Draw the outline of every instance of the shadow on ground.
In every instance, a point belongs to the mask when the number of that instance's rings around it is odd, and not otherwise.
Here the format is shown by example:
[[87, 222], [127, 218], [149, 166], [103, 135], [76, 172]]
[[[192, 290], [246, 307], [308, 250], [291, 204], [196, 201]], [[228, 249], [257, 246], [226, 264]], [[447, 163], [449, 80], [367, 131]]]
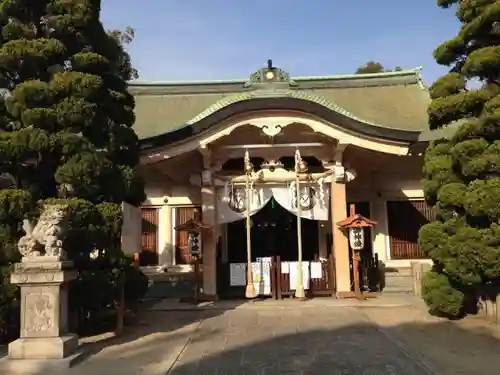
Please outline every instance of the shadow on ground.
[[[315, 375], [335, 374], [392, 375], [421, 375], [428, 374], [451, 375], [494, 375], [500, 372], [500, 336], [498, 326], [451, 322], [423, 316], [420, 321], [391, 324], [386, 317], [391, 314], [407, 314], [409, 320], [414, 319], [409, 309], [385, 308], [364, 309], [348, 308], [323, 309], [320, 313], [309, 307], [300, 312], [287, 310], [278, 311], [270, 309], [261, 310], [149, 312], [143, 316], [144, 322], [122, 337], [95, 344], [93, 355], [64, 374], [147, 375], [225, 375], [306, 374]], [[48, 369], [37, 369], [36, 375], [48, 374]]]
[[[199, 326], [202, 321], [218, 316], [226, 312], [238, 307], [239, 303], [237, 300], [228, 307], [221, 309], [194, 310], [190, 303], [185, 303], [187, 309], [183, 310], [178, 308], [169, 310], [168, 304], [165, 308], [161, 307], [154, 311], [155, 305], [159, 305], [167, 300], [151, 300], [143, 302], [140, 312], [132, 324], [124, 327], [123, 333], [118, 336], [111, 332], [106, 333], [99, 335], [86, 337], [81, 340], [85, 353], [77, 362], [90, 360], [101, 351], [115, 347], [120, 348], [127, 348], [127, 344], [141, 342], [145, 344], [151, 340], [156, 346], [151, 349], [148, 353], [150, 355], [157, 352], [161, 353], [166, 349], [161, 345], [184, 340], [188, 334], [195, 330], [199, 330]], [[136, 353], [140, 354], [140, 350]]]
[[[215, 353], [205, 352], [193, 355], [199, 345], [195, 341], [188, 350], [180, 356], [178, 363], [166, 373], [170, 375], [199, 375], [206, 374], [229, 375], [286, 375], [331, 375], [422, 375], [426, 374], [443, 375], [495, 375], [499, 373], [500, 363], [500, 342], [485, 332], [469, 332], [444, 322], [430, 325], [416, 324], [408, 324], [387, 328], [382, 328], [374, 324], [358, 324], [327, 331], [316, 330], [297, 334], [289, 334], [227, 350], [220, 347]], [[429, 337], [435, 343], [430, 343]]]
[[[234, 309], [239, 305], [238, 301], [223, 309], [194, 310], [192, 304], [186, 303], [186, 310], [169, 310], [168, 306], [157, 311], [151, 310], [155, 305], [167, 301], [150, 299], [143, 302], [138, 313], [130, 323], [124, 327], [123, 333], [117, 336], [114, 332], [106, 332], [80, 337], [81, 348], [83, 353], [74, 363], [71, 369], [61, 373], [80, 373], [80, 369], [85, 368], [84, 374], [88, 374], [90, 369], [96, 375], [112, 372], [117, 369], [122, 369], [128, 374], [136, 373], [125, 371], [136, 368], [135, 364], [141, 365], [149, 360], [154, 361], [164, 356], [165, 351], [172, 349], [180, 351], [187, 341], [193, 331], [199, 332], [200, 338], [204, 336], [199, 327], [200, 323], [204, 320], [219, 316], [225, 312]], [[7, 345], [0, 346], [0, 374], [6, 365], [1, 361], [6, 359], [7, 353]], [[49, 372], [55, 373], [51, 367], [27, 371], [26, 374], [45, 374]], [[112, 358], [108, 362], [107, 358]], [[103, 356], [106, 360], [102, 360]], [[13, 371], [12, 375], [16, 375]]]

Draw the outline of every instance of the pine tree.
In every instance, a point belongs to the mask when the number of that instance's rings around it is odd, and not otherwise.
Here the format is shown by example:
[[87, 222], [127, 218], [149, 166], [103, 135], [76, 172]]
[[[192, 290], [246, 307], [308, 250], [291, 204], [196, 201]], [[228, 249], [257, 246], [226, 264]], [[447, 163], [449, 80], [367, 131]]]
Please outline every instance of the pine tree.
[[402, 67], [396, 66], [394, 70], [388, 69], [383, 66], [380, 62], [378, 62], [371, 60], [373, 61], [369, 61], [362, 66], [360, 67], [356, 70], [356, 74], [367, 74], [380, 73], [396, 71], [402, 71]]
[[[15, 243], [22, 234], [20, 224], [23, 218], [35, 215], [41, 203], [61, 198], [70, 205], [72, 216], [66, 246], [80, 273], [80, 290], [83, 294], [89, 282], [96, 283], [100, 277], [89, 278], [98, 266], [111, 272], [122, 265], [120, 249], [121, 205], [123, 201], [138, 205], [144, 198], [143, 183], [134, 171], [139, 159], [138, 139], [132, 128], [134, 121], [134, 97], [127, 92], [127, 81], [135, 77], [136, 73], [124, 48], [124, 44], [132, 36], [129, 29], [126, 33], [105, 31], [100, 19], [100, 0], [3, 0], [0, 5], [0, 86], [3, 90], [0, 106], [0, 172], [10, 184], [0, 191], [0, 246], [4, 264], [15, 255]], [[97, 266], [88, 256], [95, 248], [103, 254]], [[108, 276], [108, 284], [113, 282]]]
[[485, 286], [498, 283], [500, 274], [500, 35], [498, 25], [500, 18], [500, 2], [493, 0], [438, 0], [438, 6], [455, 9], [461, 27], [457, 36], [441, 44], [433, 53], [438, 64], [450, 67], [449, 73], [438, 79], [429, 89], [432, 101], [428, 109], [430, 129], [440, 129], [453, 123], [458, 129], [452, 139], [436, 141], [428, 149], [425, 156], [424, 187], [426, 199], [435, 208], [436, 220], [421, 228], [419, 241], [422, 248], [434, 262], [433, 270], [424, 277], [423, 288], [424, 297], [432, 312], [456, 317], [463, 314], [467, 296], [476, 295]]

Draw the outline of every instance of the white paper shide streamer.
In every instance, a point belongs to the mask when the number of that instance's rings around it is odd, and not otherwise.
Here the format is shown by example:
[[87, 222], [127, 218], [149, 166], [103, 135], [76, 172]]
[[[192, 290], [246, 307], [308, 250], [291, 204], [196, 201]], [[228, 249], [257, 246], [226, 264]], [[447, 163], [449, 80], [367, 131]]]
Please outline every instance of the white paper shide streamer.
[[224, 184], [224, 194], [222, 198], [222, 201], [225, 203], [229, 203], [230, 201], [230, 184], [227, 180]]
[[294, 182], [293, 180], [290, 184], [289, 188], [291, 205], [292, 207], [296, 207], [297, 205], [296, 188], [297, 188], [295, 180]]

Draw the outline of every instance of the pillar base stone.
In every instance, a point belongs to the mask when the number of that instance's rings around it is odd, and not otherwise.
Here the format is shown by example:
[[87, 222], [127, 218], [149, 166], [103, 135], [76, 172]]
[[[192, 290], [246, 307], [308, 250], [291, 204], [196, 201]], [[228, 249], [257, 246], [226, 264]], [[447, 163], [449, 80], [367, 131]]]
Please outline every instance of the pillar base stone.
[[8, 355], [0, 359], [0, 373], [22, 375], [48, 373], [52, 372], [59, 373], [64, 373], [71, 367], [85, 358], [86, 351], [82, 348], [78, 346], [78, 337], [75, 335], [66, 335], [66, 336], [47, 338], [21, 338], [9, 344], [8, 351]]
[[78, 359], [82, 357], [83, 352], [79, 350], [78, 335], [69, 333], [68, 320], [68, 286], [70, 281], [76, 278], [76, 273], [71, 262], [46, 256], [34, 256], [15, 265], [14, 271], [11, 275], [11, 282], [19, 285], [21, 297], [20, 332], [20, 338], [9, 344], [7, 358], [0, 360], [0, 374], [43, 374], [52, 372], [63, 373]]
[[20, 338], [10, 343], [8, 347], [9, 357], [12, 359], [61, 359], [68, 356], [78, 348], [78, 339], [77, 335], [68, 334], [58, 337]]

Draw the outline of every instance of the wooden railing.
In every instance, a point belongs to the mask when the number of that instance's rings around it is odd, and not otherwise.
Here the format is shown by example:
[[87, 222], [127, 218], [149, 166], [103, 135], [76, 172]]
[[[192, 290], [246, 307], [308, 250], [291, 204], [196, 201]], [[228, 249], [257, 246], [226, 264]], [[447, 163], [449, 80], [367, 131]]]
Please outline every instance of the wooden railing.
[[362, 257], [361, 261], [359, 265], [360, 287], [362, 291], [376, 292], [380, 291], [381, 277], [381, 273], [379, 264], [378, 253], [373, 256], [367, 257]]
[[[336, 290], [334, 258], [332, 254], [324, 261], [320, 260], [302, 263], [304, 267], [308, 267], [307, 275], [309, 275], [308, 286], [306, 289], [306, 294], [308, 297], [323, 296], [335, 296]], [[276, 296], [279, 300], [284, 297], [292, 297], [295, 293], [295, 289], [293, 285], [290, 285], [290, 272], [283, 272], [288, 262], [281, 262], [279, 255], [276, 259], [276, 283]], [[317, 266], [321, 267], [321, 277], [317, 278], [311, 276], [311, 268]], [[296, 262], [292, 262], [295, 266]]]
[[[308, 261], [303, 261], [303, 267], [307, 267], [308, 283], [308, 287], [305, 294], [309, 297], [322, 296], [335, 296], [336, 291], [335, 266], [335, 261], [332, 254], [326, 260]], [[279, 256], [274, 256], [271, 260], [270, 274], [271, 290], [268, 296], [276, 299], [280, 299], [284, 297], [292, 297], [295, 293], [295, 286], [290, 284], [290, 263], [293, 263], [293, 267], [296, 267], [296, 262], [282, 262]], [[229, 274], [230, 264], [218, 263], [218, 290], [222, 297], [231, 298], [243, 298], [245, 286], [230, 286], [230, 279]], [[310, 277], [312, 268], [320, 267], [321, 273], [321, 277]], [[284, 269], [288, 269], [286, 273]]]

